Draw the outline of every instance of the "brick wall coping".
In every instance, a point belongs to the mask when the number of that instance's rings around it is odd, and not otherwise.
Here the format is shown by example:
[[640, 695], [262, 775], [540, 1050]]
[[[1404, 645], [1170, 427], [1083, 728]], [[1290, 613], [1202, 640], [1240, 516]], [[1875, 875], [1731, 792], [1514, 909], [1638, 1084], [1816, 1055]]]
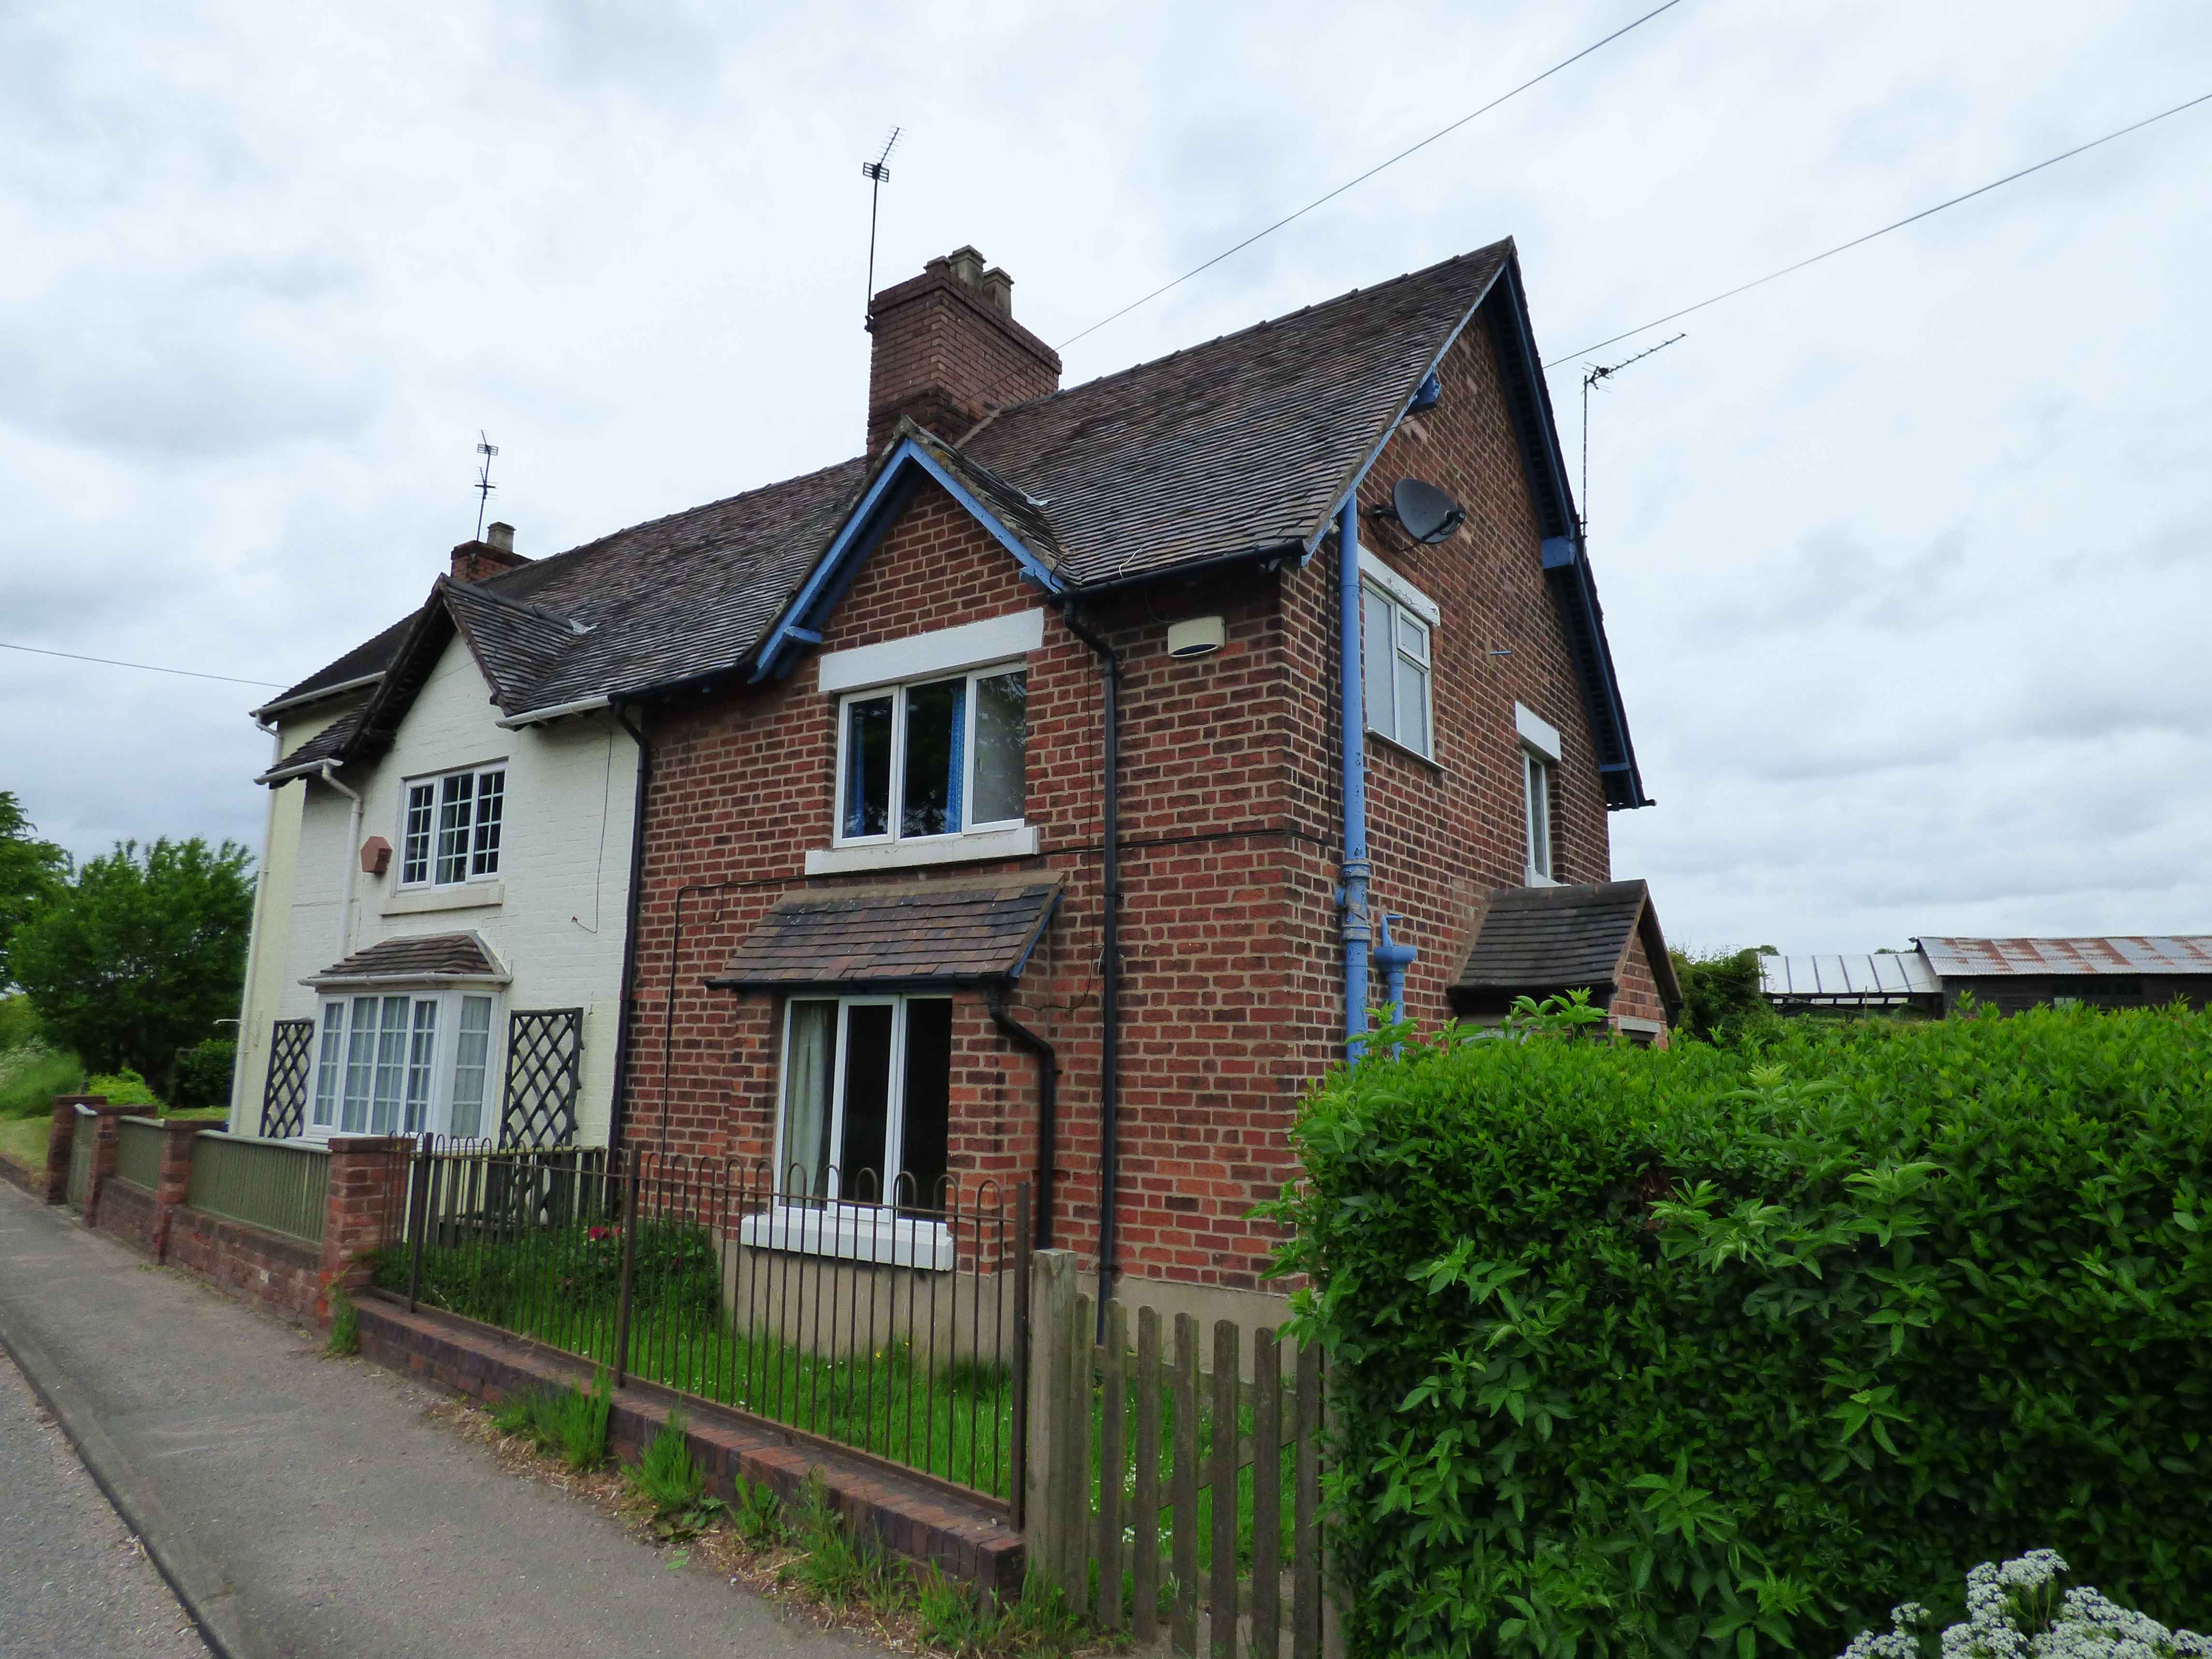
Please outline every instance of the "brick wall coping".
[[[685, 1417], [690, 1449], [714, 1493], [731, 1501], [736, 1480], [769, 1486], [788, 1506], [795, 1504], [810, 1473], [819, 1474], [832, 1508], [853, 1531], [917, 1565], [934, 1565], [949, 1576], [1012, 1600], [1020, 1595], [1025, 1556], [1021, 1537], [978, 1501], [964, 1501], [938, 1487], [803, 1442], [797, 1435], [657, 1386], [633, 1383], [616, 1391], [610, 1419], [611, 1449], [622, 1459], [635, 1459], [676, 1409]], [[548, 1385], [590, 1387], [594, 1370], [590, 1362], [453, 1316], [417, 1310], [371, 1290], [357, 1304], [362, 1352], [380, 1364], [487, 1403]]]

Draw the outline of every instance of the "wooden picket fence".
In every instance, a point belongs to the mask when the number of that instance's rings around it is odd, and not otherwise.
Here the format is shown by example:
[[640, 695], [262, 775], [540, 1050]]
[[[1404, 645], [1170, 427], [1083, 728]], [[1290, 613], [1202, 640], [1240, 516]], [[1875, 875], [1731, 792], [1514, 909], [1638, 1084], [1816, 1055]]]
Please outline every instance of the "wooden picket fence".
[[[1324, 1614], [1322, 1541], [1318, 1524], [1322, 1381], [1319, 1352], [1282, 1343], [1272, 1329], [1246, 1334], [1229, 1320], [1214, 1323], [1210, 1366], [1203, 1363], [1199, 1322], [1179, 1313], [1166, 1344], [1160, 1314], [1147, 1306], [1131, 1310], [1109, 1301], [1101, 1342], [1092, 1302], [1078, 1295], [1063, 1315], [1049, 1310], [1038, 1334], [1039, 1401], [1048, 1419], [1049, 1464], [1033, 1494], [1043, 1505], [1031, 1528], [1044, 1568], [1068, 1601], [1105, 1632], [1126, 1632], [1139, 1644], [1156, 1644], [1164, 1632], [1173, 1652], [1215, 1659], [1322, 1659]], [[1249, 1345], [1251, 1381], [1242, 1380]]]

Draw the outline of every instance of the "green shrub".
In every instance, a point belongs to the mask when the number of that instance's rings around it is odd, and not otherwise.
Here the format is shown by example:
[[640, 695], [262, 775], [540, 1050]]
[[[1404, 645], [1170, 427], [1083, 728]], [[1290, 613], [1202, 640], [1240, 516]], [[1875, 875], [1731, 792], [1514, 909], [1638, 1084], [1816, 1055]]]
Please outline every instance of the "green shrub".
[[625, 1479], [635, 1492], [653, 1503], [658, 1514], [668, 1515], [696, 1508], [703, 1494], [704, 1479], [690, 1450], [685, 1419], [680, 1413], [671, 1411], [661, 1429], [637, 1462], [623, 1470]]
[[109, 1103], [118, 1105], [146, 1105], [159, 1109], [162, 1103], [142, 1075], [126, 1066], [118, 1073], [93, 1075], [86, 1079], [82, 1092], [104, 1097]]
[[228, 1106], [230, 1098], [235, 1060], [235, 1042], [224, 1038], [210, 1038], [183, 1052], [174, 1067], [170, 1090], [170, 1107], [176, 1112], [208, 1110]]
[[2041, 1012], [2014, 1018], [1793, 1026], [1761, 1049], [1450, 1039], [1334, 1073], [1310, 1103], [1296, 1133], [1308, 1181], [1270, 1211], [1296, 1229], [1279, 1265], [1312, 1275], [1297, 1322], [1328, 1351], [1342, 1438], [1332, 1540], [1339, 1571], [1358, 1590], [1350, 1631], [1355, 1653], [1755, 1655], [1761, 1648], [1832, 1654], [1897, 1601], [1943, 1602], [1974, 1564], [2052, 1544], [2111, 1593], [2201, 1626], [2212, 1596], [2212, 1018], [2179, 1011]]
[[40, 1035], [40, 1026], [34, 1006], [27, 996], [18, 994], [11, 995], [0, 994], [0, 1055], [38, 1040]]
[[54, 1096], [82, 1092], [82, 1069], [76, 1056], [51, 1048], [43, 1041], [34, 1038], [0, 1055], [0, 1118], [15, 1119], [50, 1116]]

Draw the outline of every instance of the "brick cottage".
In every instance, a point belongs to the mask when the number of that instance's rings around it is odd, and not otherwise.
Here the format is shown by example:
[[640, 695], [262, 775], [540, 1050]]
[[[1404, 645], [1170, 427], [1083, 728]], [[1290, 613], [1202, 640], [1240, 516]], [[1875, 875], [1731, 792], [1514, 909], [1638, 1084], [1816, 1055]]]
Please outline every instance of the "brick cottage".
[[[866, 454], [537, 562], [454, 562], [471, 600], [458, 629], [514, 729], [597, 720], [637, 756], [624, 1011], [605, 1104], [568, 1117], [671, 1155], [769, 1162], [789, 1187], [864, 1195], [1026, 1180], [1039, 1192], [1038, 1233], [1159, 1307], [1265, 1318], [1270, 1229], [1248, 1214], [1294, 1174], [1289, 1133], [1298, 1098], [1384, 1003], [1425, 1023], [1498, 1017], [1515, 996], [1588, 987], [1619, 1033], [1661, 1042], [1679, 998], [1644, 884], [1611, 879], [1607, 815], [1646, 804], [1510, 241], [1064, 392], [1056, 354], [1012, 317], [1011, 279], [964, 248], [874, 297]], [[378, 757], [404, 738], [411, 692], [397, 672], [371, 692], [374, 718], [323, 726], [289, 778]], [[353, 1087], [324, 1031], [325, 1091]], [[384, 672], [357, 652], [323, 683]], [[412, 915], [392, 928], [463, 946]], [[507, 823], [534, 810], [507, 784]]]

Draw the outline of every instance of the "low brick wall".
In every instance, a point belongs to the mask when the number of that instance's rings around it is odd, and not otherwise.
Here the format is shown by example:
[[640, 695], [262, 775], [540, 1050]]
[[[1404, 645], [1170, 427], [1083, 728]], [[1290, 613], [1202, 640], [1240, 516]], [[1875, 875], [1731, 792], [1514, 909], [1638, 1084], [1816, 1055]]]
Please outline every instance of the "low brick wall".
[[319, 1245], [186, 1207], [171, 1212], [167, 1261], [231, 1293], [265, 1304], [300, 1321], [317, 1321], [323, 1254]]
[[[951, 1577], [990, 1589], [1010, 1601], [1020, 1595], [1025, 1557], [1022, 1538], [989, 1510], [919, 1481], [908, 1484], [876, 1464], [818, 1448], [774, 1428], [651, 1385], [634, 1385], [616, 1392], [609, 1434], [617, 1456], [633, 1462], [662, 1427], [672, 1407], [685, 1416], [691, 1452], [714, 1494], [732, 1501], [736, 1479], [771, 1487], [789, 1505], [795, 1504], [810, 1473], [819, 1473], [832, 1507], [854, 1532], [918, 1565], [934, 1565]], [[592, 1369], [584, 1361], [468, 1322], [404, 1306], [371, 1291], [358, 1303], [362, 1353], [379, 1364], [487, 1403], [550, 1385], [591, 1386]]]
[[142, 1253], [160, 1259], [159, 1212], [153, 1192], [112, 1176], [100, 1188], [94, 1222], [96, 1228]]

